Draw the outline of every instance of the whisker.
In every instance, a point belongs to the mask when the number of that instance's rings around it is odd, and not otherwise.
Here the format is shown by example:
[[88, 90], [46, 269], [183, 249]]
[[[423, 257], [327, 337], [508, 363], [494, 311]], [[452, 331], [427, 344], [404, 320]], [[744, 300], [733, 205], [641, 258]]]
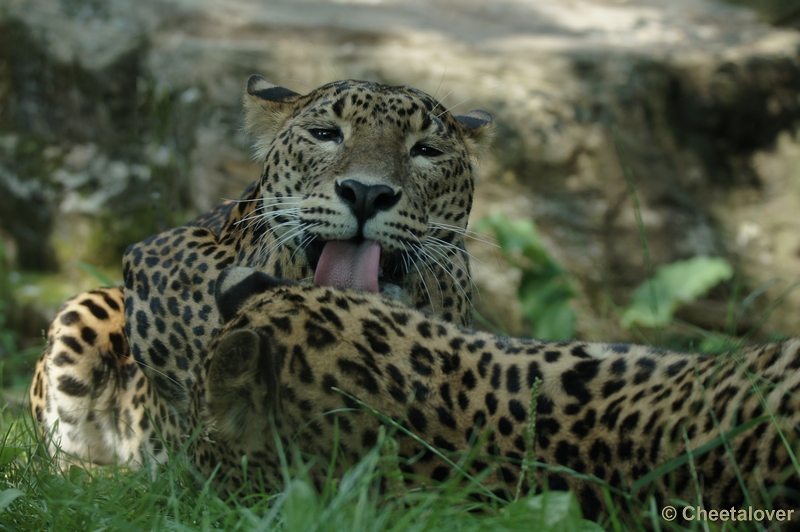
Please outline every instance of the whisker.
[[[289, 220], [274, 227], [269, 231], [264, 233], [259, 239], [259, 256], [263, 258], [268, 258], [272, 253], [289, 239], [293, 238], [297, 232], [303, 230], [303, 223], [299, 220]], [[280, 235], [276, 233], [284, 228], [289, 228], [284, 234]], [[268, 235], [271, 241], [267, 242], [266, 238]]]
[[[447, 66], [445, 65], [443, 73], [439, 83], [436, 90], [433, 95], [433, 98], [436, 99], [436, 96], [441, 88], [447, 71]], [[440, 102], [438, 100], [437, 102], [437, 106], [438, 106]], [[435, 109], [436, 107], [432, 108]]]
[[304, 86], [308, 87], [313, 90], [314, 89], [318, 87], [305, 81], [295, 78], [282, 78], [284, 79], [280, 82], [282, 83], [287, 82], [294, 82]]
[[[462, 293], [472, 308], [473, 306], [471, 294], [467, 292], [466, 288], [462, 286], [455, 276], [451, 271], [442, 268], [449, 276]], [[440, 245], [435, 245], [433, 246], [428, 246], [428, 251], [438, 253], [439, 257], [444, 261], [450, 260], [453, 254], [449, 254], [442, 250]], [[472, 281], [471, 275], [468, 269], [464, 272], [467, 274], [467, 280], [471, 286], [477, 288]], [[472, 260], [472, 255], [467, 252], [468, 260]], [[458, 251], [464, 251], [459, 248], [454, 249]]]
[[450, 230], [457, 233], [475, 235], [482, 236], [486, 236], [490, 238], [494, 238], [477, 231], [471, 230], [465, 227], [458, 226], [435, 221], [428, 221], [429, 225], [446, 229]]
[[[462, 250], [466, 252], [466, 254], [471, 265], [479, 264], [494, 276], [499, 279], [501, 278], [497, 271], [489, 266], [467, 250]], [[469, 281], [475, 294], [479, 299], [482, 298], [480, 287], [473, 281], [471, 271], [469, 277]], [[435, 245], [457, 250], [461, 250], [461, 249], [450, 243], [442, 242]], [[473, 301], [475, 297], [470, 298], [470, 304], [474, 307]], [[428, 237], [437, 240], [433, 237]]]
[[[435, 117], [438, 118], [444, 114], [451, 111], [457, 107], [473, 99], [476, 96], [472, 96], [450, 107]], [[502, 84], [497, 86], [489, 88], [481, 92], [481, 94], [493, 90], [504, 87]]]
[[[295, 239], [298, 235], [303, 233], [307, 228], [306, 224], [299, 220], [296, 220], [291, 224], [297, 227], [289, 230], [278, 238], [276, 247], [287, 245], [289, 241]], [[289, 225], [287, 224], [280, 224], [283, 225]]]
[[491, 268], [484, 262], [479, 259], [473, 254], [467, 250], [463, 250], [457, 246], [450, 243], [444, 242], [434, 237], [427, 237], [435, 242], [436, 246], [444, 247], [450, 249], [464, 251], [468, 257], [470, 262], [479, 264], [485, 268], [489, 271], [494, 275], [500, 278], [496, 271]]
[[[421, 281], [429, 300], [432, 303], [430, 291], [429, 291], [425, 280], [416, 264], [416, 262], [413, 258], [404, 241], [401, 240], [397, 242], [403, 247], [405, 256], [408, 256], [408, 260], [412, 266], [417, 270], [417, 274]], [[407, 274], [411, 272], [409, 267]], [[408, 246], [412, 245], [409, 241]]]
[[474, 263], [480, 264], [494, 275], [500, 278], [496, 271], [490, 267], [484, 262], [477, 258], [474, 254], [470, 253], [467, 249], [463, 249], [458, 247], [451, 243], [445, 242], [440, 240], [435, 237], [427, 237], [436, 243], [436, 245], [450, 249], [457, 250], [465, 252], [471, 264]]
[[[465, 288], [461, 286], [452, 271], [444, 267], [442, 263], [433, 255], [434, 250], [439, 254], [439, 258], [446, 262], [450, 260], [450, 256], [434, 246], [427, 246], [421, 242], [421, 249], [429, 259], [433, 261], [442, 271], [450, 277], [454, 284], [462, 293], [467, 300], [471, 303], [471, 299]], [[410, 230], [406, 230], [414, 236], [419, 242], [419, 240]], [[453, 246], [454, 249], [460, 251], [460, 248]], [[436, 277], [435, 272], [431, 269], [432, 274]], [[442, 301], [444, 297], [442, 293]]]
[[[419, 268], [419, 262], [422, 262], [424, 266], [428, 266], [424, 260], [421, 260], [420, 253], [421, 249], [417, 251], [417, 246], [409, 242], [409, 246], [410, 245], [417, 256], [418, 260], [412, 261], [412, 264], [416, 270], [422, 282], [429, 301], [432, 307], [433, 305], [433, 298], [426, 281], [425, 278]], [[440, 287], [439, 287], [441, 299], [442, 303], [444, 298]], [[429, 268], [434, 278], [436, 277], [435, 273]], [[412, 236], [416, 237], [412, 232]], [[403, 244], [403, 245], [405, 249], [405, 244]]]
[[136, 360], [136, 362], [140, 367], [144, 367], [153, 372], [154, 373], [158, 374], [179, 387], [188, 393], [190, 390], [181, 382], [175, 379], [170, 377], [166, 372], [160, 370], [154, 366], [143, 361]]
[[255, 222], [262, 221], [266, 223], [267, 221], [275, 219], [280, 216], [292, 216], [297, 214], [300, 210], [299, 208], [289, 208], [263, 213], [252, 213], [235, 224], [238, 225], [246, 221], [250, 222], [244, 229], [249, 229]]
[[[251, 221], [244, 229], [248, 229], [253, 225], [257, 224], [256, 228], [260, 229], [269, 222], [277, 218], [277, 216], [266, 216], [266, 215], [257, 218]], [[296, 219], [291, 219], [281, 223], [277, 227], [282, 226], [286, 224], [292, 225], [300, 222]], [[272, 228], [273, 231], [276, 228]]]
[[500, 247], [497, 242], [496, 238], [491, 236], [464, 228], [438, 223], [440, 222], [429, 222], [429, 226], [432, 228], [444, 230], [456, 233], [476, 241], [495, 247]]
[[[306, 233], [302, 238], [293, 252], [289, 260], [293, 260], [296, 253], [301, 250], [305, 250], [305, 248], [314, 238], [314, 234]], [[305, 231], [308, 231], [323, 224], [318, 222], [311, 225], [305, 228], [304, 227]]]
[[472, 100], [475, 97], [469, 97], [454, 105], [447, 109], [446, 109], [441, 113], [436, 116], [436, 118], [440, 118], [442, 115], [447, 113], [459, 106]]
[[[440, 104], [441, 106], [444, 101], [455, 89], [452, 89], [439, 100], [438, 100], [436, 105], [435, 105], [431, 111], [431, 114]], [[436, 117], [441, 116], [440, 114]]]
[[239, 198], [235, 199], [231, 198], [224, 198], [224, 197], [220, 199], [224, 202], [241, 203], [247, 203], [259, 201], [263, 198], [258, 197], [247, 199], [243, 199]]
[[299, 205], [303, 202], [299, 201], [295, 202], [283, 201], [275, 201], [270, 203], [264, 203], [256, 209], [259, 210], [265, 210], [272, 207], [279, 206], [284, 206]]
[[[247, 203], [265, 200], [267, 197], [260, 196], [253, 198], [247, 199], [235, 198], [237, 199], [231, 198], [220, 198], [224, 201], [235, 203]], [[280, 198], [293, 199], [302, 199], [305, 197], [301, 195], [299, 196], [283, 196]], [[279, 198], [276, 198], [273, 196], [274, 200]]]
[[263, 208], [255, 210], [242, 219], [238, 223], [255, 218], [263, 217], [266, 218], [275, 218], [280, 215], [285, 214], [286, 216], [300, 212], [302, 209], [299, 207], [288, 207], [277, 209], [272, 206], [268, 206]]

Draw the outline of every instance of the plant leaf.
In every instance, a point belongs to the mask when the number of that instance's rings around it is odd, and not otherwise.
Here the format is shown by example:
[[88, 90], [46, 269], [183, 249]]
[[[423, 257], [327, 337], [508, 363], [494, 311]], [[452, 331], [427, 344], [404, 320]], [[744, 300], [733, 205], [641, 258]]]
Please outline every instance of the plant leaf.
[[2, 491], [0, 491], [0, 513], [4, 512], [9, 505], [16, 499], [25, 495], [25, 493], [19, 490], [14, 488], [10, 488]]
[[4, 466], [8, 464], [13, 461], [16, 457], [23, 453], [25, 449], [21, 447], [8, 445], [0, 446], [0, 467]]
[[659, 327], [668, 324], [676, 310], [682, 306], [695, 300], [705, 294], [719, 282], [730, 279], [733, 275], [733, 269], [724, 259], [704, 256], [698, 257], [661, 266], [652, 279], [643, 283], [633, 292], [631, 303], [624, 311], [621, 318], [622, 325], [628, 329], [634, 326]]
[[575, 315], [568, 303], [576, 294], [568, 275], [549, 255], [536, 229], [534, 222], [529, 219], [512, 221], [503, 214], [496, 213], [481, 220], [475, 227], [480, 230], [492, 230], [503, 254], [511, 265], [521, 270], [522, 276], [517, 294], [524, 316], [532, 328], [532, 333], [536, 338], [548, 340], [567, 340], [574, 336]]
[[598, 531], [603, 529], [594, 522], [583, 520], [581, 509], [573, 493], [565, 491], [549, 491], [522, 500], [510, 503], [503, 511], [511, 518], [520, 517], [525, 517], [532, 523], [537, 524], [531, 528], [543, 532], [561, 532], [566, 530], [587, 531]]

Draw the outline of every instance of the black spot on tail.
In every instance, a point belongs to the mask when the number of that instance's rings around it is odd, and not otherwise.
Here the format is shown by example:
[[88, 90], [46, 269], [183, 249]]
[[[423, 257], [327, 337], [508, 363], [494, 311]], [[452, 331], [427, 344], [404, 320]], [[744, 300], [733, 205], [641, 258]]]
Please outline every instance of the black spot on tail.
[[59, 366], [70, 365], [75, 364], [75, 360], [71, 357], [65, 352], [60, 352], [53, 360], [53, 365], [61, 367]]
[[77, 397], [82, 397], [88, 395], [90, 391], [90, 386], [75, 379], [69, 376], [64, 375], [59, 377], [57, 389], [65, 394]]
[[69, 326], [80, 321], [80, 316], [78, 312], [74, 311], [70, 311], [60, 316], [60, 320], [63, 325]]
[[88, 327], [84, 327], [81, 331], [81, 337], [84, 342], [90, 346], [94, 345], [97, 337], [97, 333], [92, 328]]
[[118, 313], [121, 309], [118, 303], [106, 293], [102, 293], [103, 300], [110, 309]]
[[109, 333], [109, 339], [112, 345], [113, 353], [117, 355], [122, 356], [127, 354], [127, 350], [125, 347], [125, 339], [123, 334], [117, 333]]
[[96, 304], [91, 300], [87, 299], [80, 302], [80, 304], [88, 308], [95, 317], [100, 320], [108, 320], [109, 316], [108, 312], [104, 309]]
[[69, 336], [62, 336], [58, 339], [63, 343], [70, 349], [77, 354], [83, 354], [83, 347], [77, 339], [73, 337]]

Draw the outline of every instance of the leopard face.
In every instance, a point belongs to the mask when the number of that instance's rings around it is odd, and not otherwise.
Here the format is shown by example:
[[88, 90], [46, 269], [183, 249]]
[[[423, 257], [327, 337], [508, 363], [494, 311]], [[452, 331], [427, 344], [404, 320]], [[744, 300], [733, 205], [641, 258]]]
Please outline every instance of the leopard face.
[[[534, 469], [537, 489], [573, 489], [588, 517], [600, 519], [609, 500], [615, 511], [634, 513], [647, 507], [651, 496], [659, 508], [671, 500], [702, 501], [704, 507], [726, 509], [754, 499], [777, 508], [796, 507], [800, 493], [800, 476], [792, 461], [800, 445], [800, 372], [800, 339], [742, 349], [733, 356], [688, 355], [632, 345], [573, 342], [556, 343], [499, 337], [463, 329], [375, 294], [287, 283], [245, 268], [224, 271], [217, 285], [217, 303], [226, 322], [209, 346], [209, 352], [192, 394], [188, 426], [201, 431], [190, 452], [195, 465], [208, 476], [221, 463], [216, 483], [231, 490], [263, 478], [281, 486], [281, 463], [303, 462], [318, 486], [329, 474], [340, 475], [381, 441], [382, 427], [397, 439], [399, 463], [409, 485], [434, 484], [454, 474], [454, 468], [429, 449], [435, 448], [456, 463], [473, 450], [478, 458], [468, 462], [466, 474], [482, 478], [487, 490], [477, 495], [508, 498], [532, 488], [521, 472], [526, 445], [524, 431], [535, 411]], [[650, 474], [682, 457], [689, 459], [646, 481]], [[247, 455], [249, 479], [242, 475], [242, 457]], [[538, 396], [531, 411], [531, 389], [538, 385]], [[334, 453], [340, 453], [334, 471], [329, 471]]]
[[271, 235], [270, 242], [260, 250], [262, 255], [287, 255], [301, 257], [299, 264], [283, 261], [279, 274], [296, 280], [312, 276], [317, 284], [361, 289], [393, 296], [414, 307], [427, 309], [453, 322], [470, 324], [469, 269], [463, 236], [472, 206], [476, 157], [487, 140], [492, 117], [480, 110], [454, 118], [431, 97], [415, 89], [355, 81], [334, 82], [302, 96], [271, 85], [258, 76], [249, 80], [246, 99], [247, 127], [257, 138], [256, 155], [264, 161], [256, 210], [246, 217], [246, 223]]

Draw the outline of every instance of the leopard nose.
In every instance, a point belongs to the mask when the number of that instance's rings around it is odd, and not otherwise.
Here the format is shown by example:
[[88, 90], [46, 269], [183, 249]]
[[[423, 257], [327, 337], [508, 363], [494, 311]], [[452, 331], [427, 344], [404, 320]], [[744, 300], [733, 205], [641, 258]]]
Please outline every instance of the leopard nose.
[[386, 210], [397, 204], [401, 196], [402, 191], [395, 191], [391, 186], [376, 184], [366, 184], [354, 179], [348, 179], [335, 183], [335, 192], [351, 210], [358, 221], [360, 228], [369, 219], [379, 211]]

